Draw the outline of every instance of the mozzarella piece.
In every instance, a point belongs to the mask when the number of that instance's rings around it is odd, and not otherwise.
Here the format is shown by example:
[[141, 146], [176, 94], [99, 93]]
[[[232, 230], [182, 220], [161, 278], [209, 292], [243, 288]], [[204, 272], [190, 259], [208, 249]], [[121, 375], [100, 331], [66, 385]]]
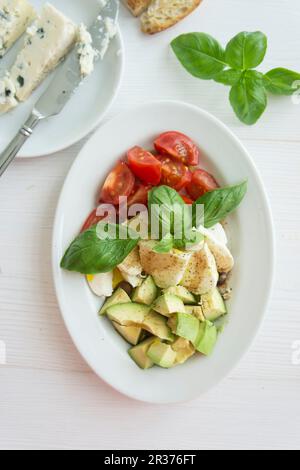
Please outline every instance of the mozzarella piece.
[[15, 97], [16, 90], [14, 84], [9, 75], [10, 74], [6, 74], [5, 77], [0, 80], [0, 114], [4, 113], [17, 106], [18, 103]]
[[88, 275], [87, 278], [88, 283], [91, 289], [94, 294], [100, 297], [110, 297], [113, 293], [113, 272], [110, 272], [106, 273], [102, 273], [94, 275]]
[[139, 244], [141, 263], [143, 268], [146, 273], [152, 275], [157, 286], [161, 288], [166, 288], [178, 285], [182, 279], [193, 253], [183, 252], [175, 249], [168, 253], [156, 253], [153, 249], [157, 243], [156, 241], [141, 241]]
[[36, 15], [33, 6], [26, 0], [0, 0], [0, 57], [1, 59], [10, 48], [26, 30], [29, 25], [34, 19]]
[[39, 85], [49, 72], [53, 70], [67, 53], [75, 42], [77, 35], [77, 27], [66, 17], [59, 11], [50, 4], [46, 4], [43, 8], [41, 15], [34, 27], [29, 29], [25, 42], [24, 48], [20, 52], [11, 70], [10, 75], [16, 87], [16, 98], [21, 102], [26, 100], [31, 94], [35, 88]]
[[142, 272], [143, 269], [141, 263], [138, 246], [136, 247], [118, 267], [121, 274], [125, 281], [126, 281], [133, 287], [137, 287], [141, 285], [143, 281]]
[[234, 259], [230, 251], [227, 246], [228, 241], [226, 233], [222, 225], [218, 224], [213, 227], [209, 229], [201, 228], [200, 231], [205, 235], [207, 244], [209, 248], [216, 260], [217, 268], [219, 273], [228, 273], [233, 269], [234, 265]]
[[208, 238], [212, 240], [216, 243], [221, 243], [219, 244], [227, 245], [228, 244], [228, 240], [227, 235], [222, 224], [219, 223], [214, 226], [208, 229], [202, 226], [199, 229], [200, 233], [201, 233]]
[[133, 276], [137, 276], [141, 275], [143, 269], [142, 266], [138, 247], [135, 247], [127, 257], [118, 267], [118, 268], [123, 276], [124, 273]]
[[210, 250], [207, 244], [205, 244], [203, 249], [199, 251], [194, 253], [191, 258], [180, 284], [185, 287], [191, 292], [195, 294], [204, 294], [208, 292], [216, 287], [218, 282], [219, 276], [215, 259]]
[[78, 43], [77, 49], [79, 58], [80, 68], [82, 76], [86, 77], [92, 73], [94, 69], [94, 63], [96, 58], [98, 54], [96, 50], [93, 48], [91, 35], [86, 29], [85, 25], [81, 24], [79, 28], [79, 32]]
[[130, 275], [127, 273], [123, 272], [121, 273], [123, 278], [126, 282], [127, 282], [134, 288], [141, 286], [144, 280], [145, 279], [141, 276], [136, 275]]

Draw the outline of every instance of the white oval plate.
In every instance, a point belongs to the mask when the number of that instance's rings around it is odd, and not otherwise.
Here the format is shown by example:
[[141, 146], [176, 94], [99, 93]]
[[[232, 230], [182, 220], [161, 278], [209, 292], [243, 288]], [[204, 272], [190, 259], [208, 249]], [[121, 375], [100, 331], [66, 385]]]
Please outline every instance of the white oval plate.
[[[99, 124], [112, 103], [118, 91], [122, 75], [124, 56], [124, 50], [121, 36], [119, 31], [104, 59], [96, 64], [94, 72], [77, 91], [60, 115], [43, 122], [38, 127], [32, 136], [21, 150], [18, 157], [37, 157], [51, 154], [69, 147], [83, 138]], [[53, 75], [52, 73], [45, 81], [33, 94], [28, 101], [5, 115], [0, 116], [0, 152], [2, 151], [18, 131], [28, 116], [35, 103], [48, 86]], [[78, 24], [83, 23], [89, 26], [100, 12], [99, 0], [51, 0], [51, 3]], [[9, 69], [15, 59], [17, 52], [22, 47], [23, 37], [17, 43], [0, 62], [0, 77], [5, 69]], [[33, 4], [39, 12], [47, 0], [31, 0]]]
[[[119, 391], [135, 399], [155, 403], [170, 403], [194, 399], [214, 386], [230, 372], [250, 346], [263, 319], [271, 289], [274, 267], [274, 244], [272, 220], [263, 185], [252, 161], [244, 147], [225, 125], [209, 114], [193, 106], [176, 102], [155, 102], [138, 107], [120, 115], [102, 127], [85, 146], [76, 160], [67, 178], [58, 204], [53, 237], [53, 268], [57, 296], [66, 325], [78, 349], [96, 374]], [[119, 158], [124, 156], [125, 151], [136, 144], [151, 148], [155, 136], [166, 130], [179, 130], [194, 139], [206, 153], [201, 165], [213, 172], [222, 184], [233, 184], [249, 178], [249, 188], [247, 196], [241, 207], [229, 220], [228, 227], [231, 246], [236, 262], [232, 280], [233, 296], [229, 303], [230, 321], [224, 332], [220, 337], [214, 353], [209, 359], [196, 355], [184, 365], [168, 370], [153, 368], [147, 371], [140, 370], [127, 354], [128, 344], [116, 333], [107, 318], [98, 319], [97, 312], [101, 302], [90, 291], [83, 276], [61, 270], [59, 264], [65, 250], [78, 232], [84, 220], [94, 206], [96, 194], [107, 174]]]

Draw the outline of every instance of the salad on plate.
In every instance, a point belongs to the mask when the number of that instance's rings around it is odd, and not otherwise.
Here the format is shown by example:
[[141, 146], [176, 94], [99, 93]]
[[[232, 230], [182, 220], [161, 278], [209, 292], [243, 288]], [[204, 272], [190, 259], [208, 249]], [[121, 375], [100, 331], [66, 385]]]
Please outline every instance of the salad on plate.
[[154, 366], [169, 368], [182, 364], [195, 355], [209, 356], [213, 353], [218, 337], [224, 326], [228, 312], [226, 302], [230, 295], [228, 281], [234, 266], [234, 258], [228, 246], [228, 238], [224, 227], [227, 216], [239, 206], [247, 191], [247, 181], [232, 186], [220, 187], [215, 177], [200, 167], [201, 151], [192, 139], [178, 131], [169, 131], [157, 137], [151, 150], [136, 146], [128, 151], [125, 159], [120, 160], [107, 177], [99, 192], [97, 206], [87, 218], [80, 233], [66, 251], [61, 263], [61, 268], [85, 275], [88, 284], [94, 294], [104, 299], [99, 315], [101, 320], [108, 319], [119, 334], [130, 344], [129, 355], [141, 369], [148, 369]]

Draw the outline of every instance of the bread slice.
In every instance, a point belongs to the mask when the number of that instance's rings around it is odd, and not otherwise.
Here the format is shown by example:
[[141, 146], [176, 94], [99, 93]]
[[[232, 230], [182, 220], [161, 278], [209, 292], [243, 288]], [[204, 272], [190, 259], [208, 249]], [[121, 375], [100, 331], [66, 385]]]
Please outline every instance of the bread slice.
[[124, 0], [125, 5], [127, 6], [134, 16], [139, 16], [147, 9], [150, 4], [152, 0]]
[[142, 27], [142, 31], [149, 34], [154, 34], [164, 30], [174, 25], [195, 10], [200, 4], [202, 0], [154, 0], [150, 5], [147, 11], [141, 16]]

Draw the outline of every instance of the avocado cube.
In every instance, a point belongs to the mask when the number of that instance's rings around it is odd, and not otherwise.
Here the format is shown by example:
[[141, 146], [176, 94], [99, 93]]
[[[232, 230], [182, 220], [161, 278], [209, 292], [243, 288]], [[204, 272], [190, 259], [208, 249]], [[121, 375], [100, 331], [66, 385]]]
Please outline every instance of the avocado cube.
[[194, 295], [188, 291], [185, 287], [181, 286], [173, 286], [175, 287], [170, 287], [164, 290], [165, 295], [166, 294], [170, 294], [174, 295], [178, 297], [182, 300], [184, 304], [194, 304], [196, 303], [196, 299]]
[[228, 312], [226, 308], [225, 303], [218, 289], [216, 288], [206, 294], [201, 296], [201, 300], [202, 308], [204, 315], [207, 320], [214, 321]]
[[158, 339], [154, 337], [151, 337], [144, 341], [138, 345], [130, 349], [129, 350], [128, 352], [130, 356], [137, 365], [142, 369], [147, 369], [152, 368], [154, 364], [152, 360], [148, 357], [147, 353], [152, 343]]
[[167, 323], [167, 319], [161, 315], [151, 310], [151, 308], [145, 305], [134, 303], [129, 303], [125, 304], [119, 304], [108, 308], [107, 313], [110, 320], [124, 326], [134, 326], [139, 327], [164, 340], [173, 341], [174, 337]]
[[173, 332], [178, 336], [186, 339], [190, 341], [194, 344], [198, 338], [199, 328], [200, 323], [198, 319], [192, 315], [183, 313], [176, 313], [168, 322], [168, 324], [171, 328]]
[[197, 340], [194, 344], [197, 351], [207, 356], [211, 355], [213, 351], [216, 344], [218, 335], [217, 330], [214, 324], [207, 320], [199, 325], [200, 326]]
[[112, 322], [114, 327], [121, 336], [129, 343], [133, 345], [137, 345], [139, 342], [141, 338], [143, 330], [139, 327], [131, 326], [122, 326], [115, 322]]
[[108, 298], [101, 309], [99, 313], [101, 315], [105, 315], [107, 311], [107, 309], [114, 305], [118, 304], [122, 304], [126, 303], [131, 302], [131, 300], [127, 293], [122, 289], [118, 288], [113, 294], [110, 298]]
[[163, 340], [170, 341], [174, 341], [174, 336], [170, 328], [167, 323], [167, 319], [163, 316], [151, 310], [145, 317], [141, 327], [152, 334]]
[[154, 301], [156, 298], [158, 289], [157, 288], [152, 277], [148, 276], [146, 280], [144, 281], [142, 285], [136, 288], [133, 294], [132, 301], [138, 303], [144, 304], [147, 305], [151, 305]]
[[176, 352], [176, 355], [175, 364], [182, 364], [186, 362], [189, 358], [195, 354], [195, 349], [191, 343], [187, 340], [183, 338], [178, 337], [171, 345], [172, 349]]
[[178, 297], [174, 295], [170, 294], [164, 294], [157, 299], [156, 300], [153, 305], [153, 310], [154, 310], [163, 315], [169, 317], [174, 313], [181, 312], [185, 312], [185, 307], [182, 300]]
[[196, 317], [199, 321], [204, 322], [205, 320], [205, 318], [203, 314], [202, 307], [200, 306], [185, 306], [186, 313], [190, 314]]
[[146, 315], [150, 312], [150, 307], [143, 305], [135, 303], [128, 303], [119, 304], [111, 306], [107, 310], [107, 314], [110, 320], [115, 322], [123, 326], [140, 326], [143, 322]]
[[153, 363], [161, 367], [166, 368], [170, 368], [174, 366], [176, 358], [176, 353], [171, 346], [164, 343], [159, 340], [155, 340], [151, 345], [147, 353], [148, 356]]

